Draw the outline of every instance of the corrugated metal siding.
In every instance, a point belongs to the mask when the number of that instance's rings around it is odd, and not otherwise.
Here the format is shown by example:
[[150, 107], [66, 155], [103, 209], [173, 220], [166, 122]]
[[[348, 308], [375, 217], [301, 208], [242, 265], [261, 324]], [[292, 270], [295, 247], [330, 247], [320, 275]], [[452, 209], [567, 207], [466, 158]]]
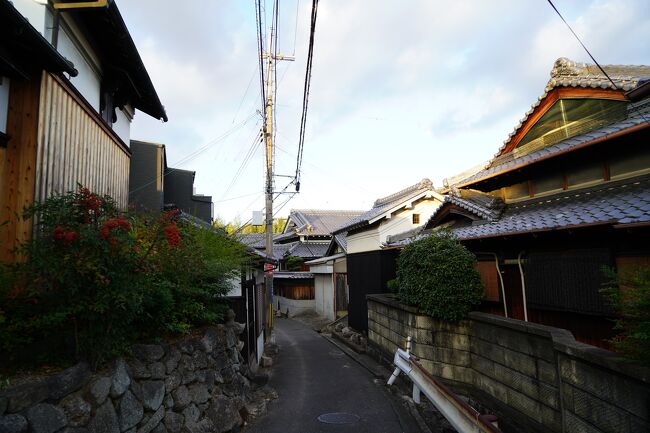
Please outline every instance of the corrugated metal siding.
[[83, 106], [79, 98], [48, 73], [44, 73], [41, 85], [39, 120], [38, 149], [36, 175], [35, 200], [41, 201], [55, 194], [60, 194], [76, 189], [78, 183], [101, 195], [106, 194], [114, 198], [119, 207], [126, 209], [128, 202], [128, 189], [130, 156], [112, 133], [93, 116], [88, 108]]

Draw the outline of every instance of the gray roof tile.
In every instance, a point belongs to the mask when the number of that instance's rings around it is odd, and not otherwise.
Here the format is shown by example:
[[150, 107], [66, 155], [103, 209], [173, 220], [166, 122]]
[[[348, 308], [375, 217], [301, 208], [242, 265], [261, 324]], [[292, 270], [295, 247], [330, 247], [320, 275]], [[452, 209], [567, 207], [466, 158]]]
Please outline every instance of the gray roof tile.
[[[465, 240], [510, 235], [534, 231], [547, 231], [578, 227], [593, 224], [631, 224], [645, 222], [650, 222], [650, 176], [603, 184], [586, 190], [565, 192], [554, 196], [506, 205], [500, 217], [496, 220], [481, 224], [473, 224], [452, 229], [458, 238]], [[409, 244], [413, 238], [398, 240], [388, 245], [392, 246]], [[430, 231], [419, 234], [415, 239], [428, 235]]]
[[345, 232], [368, 225], [369, 221], [381, 215], [392, 208], [428, 190], [434, 190], [432, 182], [428, 179], [424, 179], [414, 185], [408, 187], [391, 195], [377, 199], [374, 203], [372, 209], [351, 220], [346, 224], [339, 227], [332, 232], [335, 234]]

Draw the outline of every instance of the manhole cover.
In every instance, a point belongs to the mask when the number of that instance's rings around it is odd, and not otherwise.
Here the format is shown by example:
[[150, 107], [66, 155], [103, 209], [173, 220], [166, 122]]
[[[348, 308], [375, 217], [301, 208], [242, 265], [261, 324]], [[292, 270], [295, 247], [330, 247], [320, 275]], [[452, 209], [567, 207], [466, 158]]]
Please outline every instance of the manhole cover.
[[358, 422], [360, 419], [360, 417], [354, 414], [348, 413], [338, 412], [340, 413], [326, 413], [321, 415], [317, 418], [319, 422], [330, 424], [352, 424]]

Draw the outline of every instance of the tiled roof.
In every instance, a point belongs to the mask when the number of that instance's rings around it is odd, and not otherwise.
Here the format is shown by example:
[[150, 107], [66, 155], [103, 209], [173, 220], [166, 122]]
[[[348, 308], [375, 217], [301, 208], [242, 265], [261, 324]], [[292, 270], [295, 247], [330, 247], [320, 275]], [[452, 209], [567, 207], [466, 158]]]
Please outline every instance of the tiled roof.
[[296, 226], [297, 233], [301, 235], [314, 236], [327, 236], [331, 235], [332, 231], [341, 226], [348, 223], [352, 219], [358, 217], [364, 211], [346, 210], [326, 210], [300, 209], [291, 211], [289, 218]]
[[621, 132], [638, 126], [644, 124], [650, 125], [650, 98], [636, 103], [632, 103], [628, 106], [626, 119], [607, 125], [587, 133], [573, 137], [545, 147], [519, 157], [515, 157], [511, 153], [495, 159], [486, 165], [486, 168], [466, 178], [455, 181], [451, 186], [469, 185], [478, 181], [521, 166], [576, 148], [586, 145], [598, 139], [602, 139], [613, 134]]
[[555, 62], [550, 74], [551, 78], [547, 84], [544, 92], [532, 106], [505, 141], [502, 150], [516, 134], [519, 129], [550, 91], [558, 87], [591, 88], [607, 89], [628, 91], [634, 89], [639, 83], [650, 76], [650, 66], [638, 65], [603, 65], [602, 67], [615, 84], [612, 84], [596, 65], [576, 62], [566, 58], [559, 58]]
[[329, 245], [328, 243], [311, 243], [297, 242], [291, 245], [294, 245], [288, 250], [287, 255], [295, 256], [308, 259], [317, 258], [323, 257], [326, 253]]
[[[456, 228], [451, 230], [461, 239], [466, 240], [544, 231], [558, 230], [598, 224], [630, 224], [650, 222], [650, 177], [646, 176], [638, 178], [615, 182], [610, 182], [591, 188], [566, 192], [548, 197], [534, 199], [507, 205], [499, 219], [491, 222], [485, 220]], [[406, 239], [391, 244], [402, 245], [409, 243], [412, 239]], [[423, 237], [430, 232], [419, 234]]]
[[296, 272], [280, 271], [276, 271], [273, 275], [274, 279], [314, 279], [314, 273], [304, 272]]
[[347, 252], [347, 232], [342, 232], [335, 235], [334, 234], [334, 238], [336, 242], [341, 248], [344, 252]]
[[255, 248], [265, 248], [265, 233], [251, 233], [249, 234], [242, 234], [236, 237], [239, 242], [247, 246]]
[[[475, 214], [480, 217], [489, 221], [494, 221], [498, 219], [503, 209], [504, 205], [503, 200], [480, 191], [469, 189], [458, 189], [454, 188], [445, 198], [445, 202], [454, 204]], [[437, 209], [432, 218], [441, 210], [442, 206]]]
[[428, 179], [424, 179], [418, 183], [407, 188], [385, 197], [377, 199], [370, 210], [349, 221], [347, 224], [336, 229], [333, 233], [337, 234], [368, 225], [369, 221], [381, 215], [396, 206], [422, 193], [430, 190], [434, 190], [432, 182]]

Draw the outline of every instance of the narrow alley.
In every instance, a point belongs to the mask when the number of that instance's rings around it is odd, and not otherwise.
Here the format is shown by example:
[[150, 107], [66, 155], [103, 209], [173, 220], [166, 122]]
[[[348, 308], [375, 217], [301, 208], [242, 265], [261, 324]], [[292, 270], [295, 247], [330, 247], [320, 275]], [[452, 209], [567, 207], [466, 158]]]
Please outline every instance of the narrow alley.
[[[387, 433], [414, 433], [420, 431], [406, 409], [387, 392], [383, 381], [375, 381], [370, 373], [351, 359], [344, 353], [307, 326], [294, 320], [278, 319], [275, 326], [276, 341], [280, 348], [269, 384], [278, 391], [279, 398], [270, 404], [268, 413], [244, 430], [253, 433], [360, 432]], [[329, 422], [319, 421], [319, 417]]]

